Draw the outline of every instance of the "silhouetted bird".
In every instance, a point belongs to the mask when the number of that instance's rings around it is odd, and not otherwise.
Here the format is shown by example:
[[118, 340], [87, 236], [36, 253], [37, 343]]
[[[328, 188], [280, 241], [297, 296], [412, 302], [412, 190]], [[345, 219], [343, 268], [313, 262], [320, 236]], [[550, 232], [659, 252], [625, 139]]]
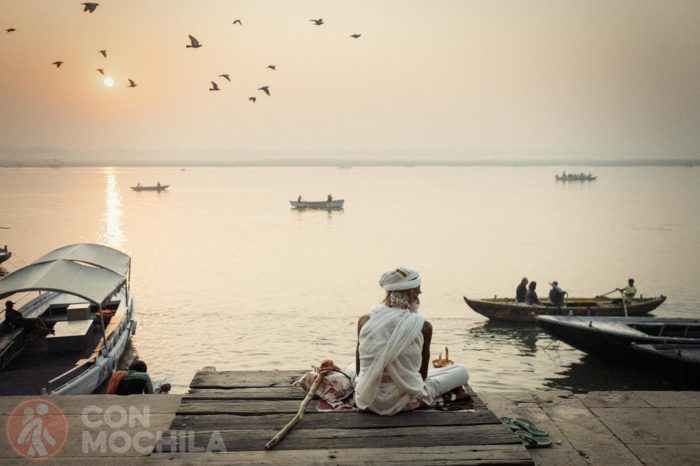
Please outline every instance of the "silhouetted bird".
[[351, 34], [350, 37], [357, 39], [357, 38], [361, 37], [361, 34]]
[[102, 75], [104, 75], [104, 69], [96, 69], [96, 71]]
[[256, 101], [256, 97], [249, 97], [248, 100], [253, 102], [254, 104]]
[[14, 32], [17, 30], [14, 28], [7, 28], [9, 29], [5, 29], [6, 34], [7, 33]]
[[130, 84], [126, 87], [132, 87], [132, 88], [137, 86], [137, 85], [132, 79], [128, 79], [129, 83]]
[[269, 86], [264, 86], [260, 88], [257, 89], [264, 91], [269, 97], [270, 95]]
[[230, 76], [229, 74], [223, 74], [219, 75], [219, 77], [223, 77], [224, 78], [228, 81], [230, 82], [231, 81]]
[[310, 21], [314, 22], [314, 25], [320, 25], [324, 24], [323, 19], [321, 18], [317, 19], [310, 19]]
[[52, 63], [52, 64], [56, 66], [57, 68], [61, 68], [60, 67], [63, 63], [63, 61], [58, 60]]
[[99, 3], [89, 2], [81, 4], [84, 6], [84, 10], [82, 11], [86, 12], [93, 13], [95, 10], [99, 5]]
[[198, 48], [202, 46], [196, 38], [191, 35], [187, 36], [189, 37], [191, 43], [190, 45], [186, 45], [187, 48]]
[[98, 52], [104, 56], [102, 57], [105, 57], [106, 59], [107, 55], [107, 50], [101, 50]]
[[240, 19], [237, 19], [233, 21], [234, 26], [236, 24], [238, 24], [242, 26], [242, 23]]
[[216, 82], [211, 81], [211, 83], [212, 87], [208, 90], [213, 91], [218, 91], [220, 90]]
[[276, 65], [268, 65], [267, 68], [274, 70], [276, 70]]

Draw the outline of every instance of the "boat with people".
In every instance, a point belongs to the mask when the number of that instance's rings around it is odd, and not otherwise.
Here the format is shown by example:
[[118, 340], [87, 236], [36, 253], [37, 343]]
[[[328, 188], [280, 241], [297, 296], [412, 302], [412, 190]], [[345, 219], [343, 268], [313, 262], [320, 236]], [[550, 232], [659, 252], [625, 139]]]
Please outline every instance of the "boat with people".
[[[134, 300], [130, 291], [131, 258], [118, 250], [98, 244], [74, 244], [56, 249], [0, 280], [0, 300], [5, 300], [5, 320], [0, 326], [0, 395], [79, 394], [90, 394], [110, 377], [136, 328]], [[12, 317], [7, 311], [15, 306]]]
[[639, 361], [641, 357], [637, 345], [690, 345], [690, 349], [700, 344], [700, 319], [687, 318], [626, 317], [551, 316], [537, 316], [537, 324], [550, 335], [585, 353], [610, 357], [621, 358]]
[[10, 258], [12, 254], [7, 245], [4, 245], [4, 247], [0, 248], [0, 264], [6, 261]]
[[667, 298], [663, 295], [647, 298], [641, 297], [632, 299], [630, 303], [625, 303], [602, 296], [598, 296], [591, 298], [581, 298], [575, 297], [567, 298], [562, 306], [556, 306], [548, 303], [530, 304], [519, 302], [512, 298], [498, 298], [470, 299], [465, 296], [464, 300], [469, 307], [476, 312], [490, 319], [514, 322], [535, 322], [537, 317], [541, 315], [605, 316], [639, 316], [647, 314], [662, 304]]
[[159, 182], [155, 185], [141, 185], [139, 182], [136, 186], [132, 186], [131, 189], [138, 192], [145, 191], [155, 191], [160, 192], [165, 190], [171, 185], [161, 185]]
[[324, 201], [307, 201], [300, 198], [295, 201], [289, 201], [292, 207], [296, 209], [314, 209], [337, 210], [342, 209], [344, 205], [344, 200], [342, 199], [335, 200], [331, 199]]
[[556, 173], [555, 178], [558, 181], [593, 181], [597, 179], [597, 176], [595, 176], [590, 173], [586, 174], [582, 173], [568, 173], [564, 172], [560, 175]]

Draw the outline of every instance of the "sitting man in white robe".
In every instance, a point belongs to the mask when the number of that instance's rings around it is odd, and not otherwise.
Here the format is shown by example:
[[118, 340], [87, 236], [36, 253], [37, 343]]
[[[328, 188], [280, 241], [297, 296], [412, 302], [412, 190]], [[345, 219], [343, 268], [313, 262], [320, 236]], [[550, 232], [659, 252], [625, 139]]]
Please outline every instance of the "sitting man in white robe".
[[362, 316], [358, 321], [358, 342], [356, 355], [355, 404], [362, 409], [368, 409], [380, 415], [393, 415], [402, 411], [414, 409], [423, 405], [432, 405], [436, 398], [468, 382], [469, 376], [467, 369], [460, 364], [429, 371], [432, 326], [418, 312], [421, 278], [417, 272], [404, 266], [384, 273], [378, 283], [387, 292], [383, 303], [373, 307], [368, 315]]

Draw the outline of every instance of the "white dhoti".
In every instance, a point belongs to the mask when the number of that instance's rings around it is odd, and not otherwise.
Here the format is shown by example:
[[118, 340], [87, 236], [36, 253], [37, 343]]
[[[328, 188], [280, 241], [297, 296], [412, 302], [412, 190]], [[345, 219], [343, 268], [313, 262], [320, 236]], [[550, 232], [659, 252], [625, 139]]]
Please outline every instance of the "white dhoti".
[[459, 365], [430, 371], [425, 382], [420, 374], [422, 358], [423, 339], [422, 330], [425, 321], [422, 316], [404, 309], [378, 305], [371, 310], [369, 319], [362, 328], [359, 336], [360, 372], [355, 379], [355, 404], [362, 409], [368, 409], [381, 415], [392, 415], [415, 406], [419, 400], [428, 405], [432, 404], [435, 398], [459, 386], [467, 383], [469, 375], [465, 367]]

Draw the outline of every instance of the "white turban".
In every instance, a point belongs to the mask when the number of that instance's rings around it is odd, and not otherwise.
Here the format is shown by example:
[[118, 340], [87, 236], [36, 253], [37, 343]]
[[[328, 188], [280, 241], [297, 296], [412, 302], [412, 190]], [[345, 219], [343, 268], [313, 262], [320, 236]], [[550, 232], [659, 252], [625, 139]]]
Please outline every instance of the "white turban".
[[383, 273], [379, 281], [379, 285], [386, 291], [395, 291], [406, 290], [416, 288], [421, 285], [421, 278], [417, 271], [402, 266], [394, 270]]

